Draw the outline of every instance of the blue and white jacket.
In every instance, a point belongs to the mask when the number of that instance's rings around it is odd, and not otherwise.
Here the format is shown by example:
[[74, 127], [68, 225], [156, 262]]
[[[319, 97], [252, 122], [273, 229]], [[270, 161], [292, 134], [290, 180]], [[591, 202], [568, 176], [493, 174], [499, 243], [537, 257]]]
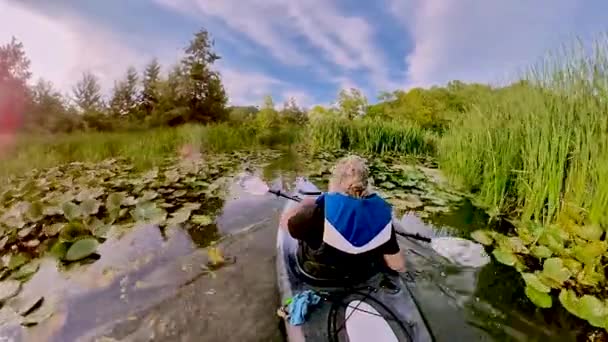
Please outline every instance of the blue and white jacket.
[[355, 198], [339, 193], [326, 193], [317, 198], [316, 204], [324, 207], [325, 217], [323, 239], [325, 243], [341, 251], [351, 254], [359, 254], [370, 251], [384, 244], [391, 238], [392, 228], [392, 208], [386, 201], [376, 194], [363, 198]]

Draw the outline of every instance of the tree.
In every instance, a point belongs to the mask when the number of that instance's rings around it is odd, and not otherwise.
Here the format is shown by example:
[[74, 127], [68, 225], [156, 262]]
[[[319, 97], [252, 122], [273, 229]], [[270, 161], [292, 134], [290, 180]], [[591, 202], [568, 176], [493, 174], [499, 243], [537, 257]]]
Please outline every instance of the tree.
[[28, 117], [27, 122], [27, 129], [31, 131], [39, 131], [56, 133], [57, 132], [70, 132], [81, 127], [82, 123], [80, 118], [70, 113], [63, 97], [53, 86], [51, 82], [40, 79], [31, 91], [32, 95], [30, 104], [27, 113]]
[[337, 118], [339, 114], [338, 113], [334, 108], [326, 108], [320, 105], [315, 105], [308, 113], [308, 117], [309, 121], [314, 122], [333, 118]]
[[298, 106], [295, 99], [293, 97], [286, 101], [281, 112], [281, 116], [286, 123], [291, 124], [303, 125], [307, 122], [307, 117], [305, 111]]
[[103, 106], [103, 102], [101, 92], [101, 88], [97, 77], [92, 72], [84, 72], [82, 78], [73, 89], [74, 100], [82, 113], [101, 113]]
[[338, 97], [338, 110], [341, 116], [345, 118], [352, 119], [362, 117], [366, 112], [368, 104], [366, 97], [361, 93], [361, 91], [355, 88], [351, 88], [350, 90], [341, 90]]
[[142, 119], [138, 114], [139, 101], [137, 97], [138, 91], [138, 78], [137, 71], [132, 66], [127, 70], [127, 74], [124, 80], [116, 83], [115, 82], [114, 93], [110, 103], [110, 107], [113, 115], [116, 117], [130, 117], [134, 119]]
[[160, 72], [161, 68], [159, 63], [157, 59], [153, 59], [146, 67], [144, 71], [143, 80], [143, 87], [141, 97], [141, 105], [142, 111], [146, 117], [149, 117], [158, 104], [160, 99], [159, 89], [160, 81]]
[[255, 122], [257, 127], [263, 130], [268, 130], [275, 129], [279, 126], [280, 120], [278, 113], [275, 109], [274, 103], [272, 97], [268, 94], [264, 99], [264, 103], [261, 109], [256, 116]]
[[96, 76], [90, 72], [84, 72], [81, 80], [80, 80], [73, 89], [73, 94], [74, 100], [83, 118], [85, 128], [88, 129], [105, 131], [113, 129], [112, 121], [105, 115], [104, 110], [105, 105], [101, 93], [101, 88], [98, 80]]
[[228, 99], [224, 89], [218, 72], [211, 70], [211, 66], [221, 57], [213, 51], [213, 43], [208, 32], [203, 29], [198, 32], [185, 50], [186, 56], [182, 61], [185, 73], [188, 77], [187, 90], [187, 101], [190, 111], [189, 121], [204, 122], [217, 121], [224, 120], [227, 116], [226, 106]]

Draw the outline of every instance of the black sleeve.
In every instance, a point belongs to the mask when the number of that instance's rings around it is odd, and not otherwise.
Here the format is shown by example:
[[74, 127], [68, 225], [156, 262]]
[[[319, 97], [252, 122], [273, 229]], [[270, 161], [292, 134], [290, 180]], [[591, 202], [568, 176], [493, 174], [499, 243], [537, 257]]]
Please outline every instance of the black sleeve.
[[387, 255], [392, 255], [397, 254], [400, 250], [400, 248], [398, 244], [394, 226], [393, 228], [392, 226], [391, 232], [391, 236], [389, 240], [379, 248], [382, 254]]
[[288, 220], [287, 227], [290, 234], [293, 238], [300, 240], [309, 241], [316, 238], [319, 228], [322, 228], [323, 222], [323, 215], [316, 204], [304, 205], [297, 213]]

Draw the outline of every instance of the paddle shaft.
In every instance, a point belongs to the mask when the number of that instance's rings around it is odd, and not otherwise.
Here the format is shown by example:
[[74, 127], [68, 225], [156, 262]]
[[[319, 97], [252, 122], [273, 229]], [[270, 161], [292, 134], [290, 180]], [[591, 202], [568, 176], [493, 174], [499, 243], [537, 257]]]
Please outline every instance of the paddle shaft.
[[[431, 242], [431, 238], [425, 237], [418, 234], [414, 234], [401, 232], [395, 230], [396, 234], [401, 236], [406, 237], [425, 242], [429, 243]], [[296, 197], [290, 196], [278, 190], [268, 190], [268, 192], [280, 197], [281, 197], [297, 202], [301, 202], [301, 199]]]

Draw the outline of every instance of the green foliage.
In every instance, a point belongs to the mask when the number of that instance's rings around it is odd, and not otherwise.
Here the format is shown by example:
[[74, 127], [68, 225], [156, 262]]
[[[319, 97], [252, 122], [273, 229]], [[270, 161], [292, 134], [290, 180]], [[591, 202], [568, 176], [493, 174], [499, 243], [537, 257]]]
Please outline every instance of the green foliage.
[[405, 126], [392, 122], [387, 122], [367, 120], [351, 120], [336, 118], [312, 119], [309, 129], [310, 144], [314, 150], [333, 150], [340, 149], [379, 153], [397, 152], [416, 155], [432, 154], [433, 147], [426, 138], [426, 133], [421, 129], [415, 126]]
[[352, 88], [348, 90], [343, 89], [339, 92], [337, 103], [337, 109], [338, 115], [342, 118], [351, 120], [356, 118], [360, 118], [364, 116], [367, 110], [368, 102], [366, 98], [359, 89]]

